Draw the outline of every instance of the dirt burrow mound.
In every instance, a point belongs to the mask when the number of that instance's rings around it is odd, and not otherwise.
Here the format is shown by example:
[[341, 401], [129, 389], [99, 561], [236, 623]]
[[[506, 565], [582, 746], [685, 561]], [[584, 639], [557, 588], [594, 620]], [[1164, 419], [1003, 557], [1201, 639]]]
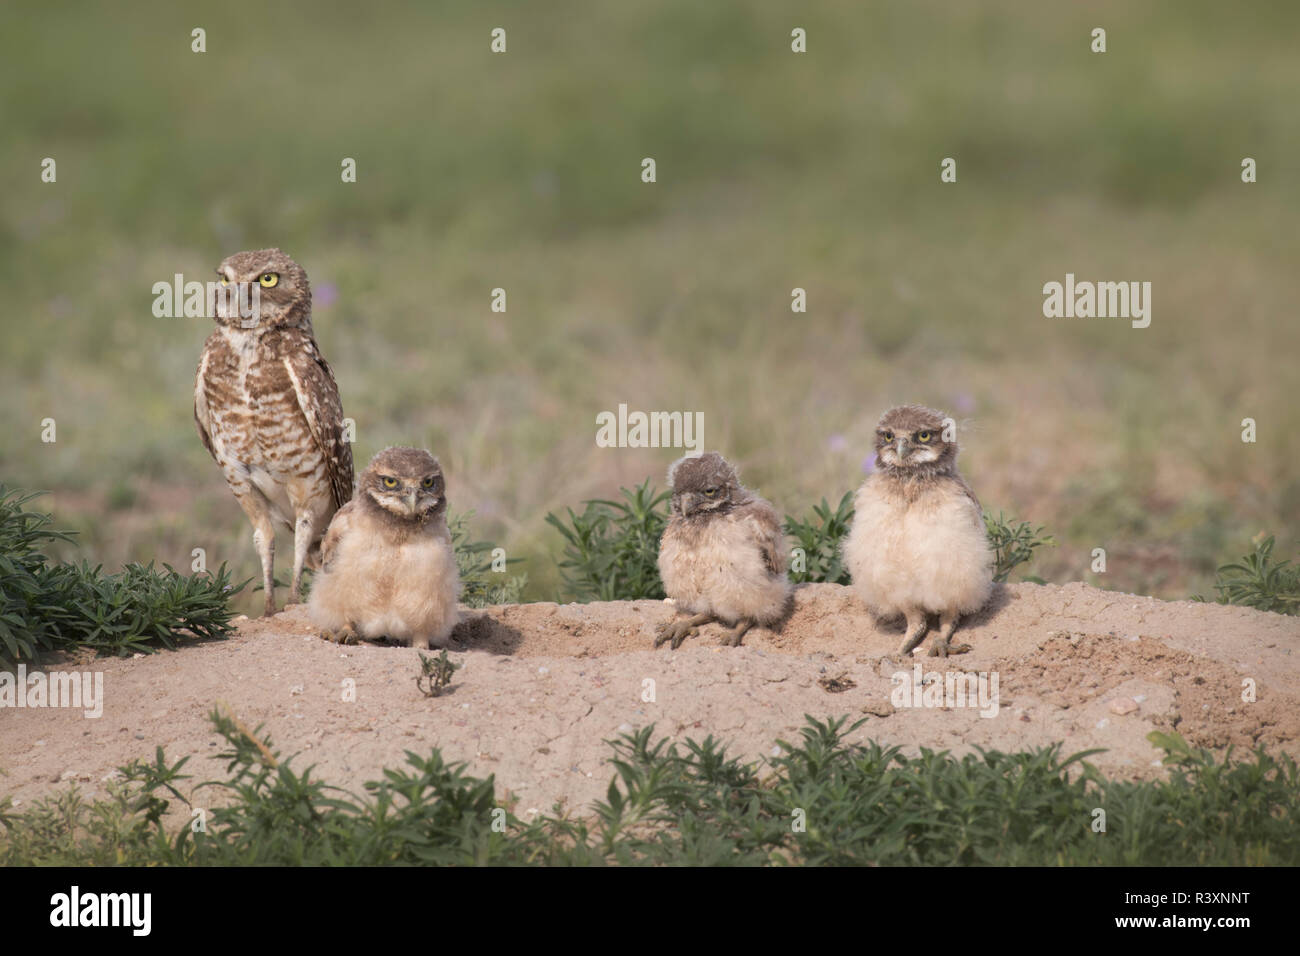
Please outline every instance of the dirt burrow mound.
[[721, 626], [708, 625], [676, 651], [652, 648], [654, 628], [676, 612], [662, 601], [515, 605], [465, 611], [451, 655], [462, 666], [442, 697], [426, 698], [415, 685], [420, 660], [414, 649], [365, 645], [341, 648], [318, 639], [300, 604], [269, 619], [245, 620], [235, 638], [142, 657], [74, 665], [104, 672], [104, 714], [96, 720], [69, 709], [0, 709], [0, 789], [21, 804], [75, 781], [87, 795], [99, 794], [116, 767], [163, 745], [172, 761], [188, 753], [195, 782], [224, 776], [207, 713], [221, 700], [251, 728], [263, 723], [278, 749], [325, 780], [356, 792], [411, 751], [435, 747], [479, 776], [495, 774], [499, 790], [522, 814], [561, 803], [576, 810], [602, 796], [610, 775], [606, 740], [647, 723], [676, 738], [716, 736], [750, 760], [770, 754], [776, 738], [795, 739], [806, 715], [866, 718], [852, 737], [917, 748], [1015, 750], [1062, 741], [1067, 752], [1104, 747], [1092, 761], [1109, 773], [1136, 779], [1160, 775], [1159, 754], [1145, 738], [1152, 729], [1177, 731], [1197, 746], [1264, 745], [1297, 754], [1300, 731], [1300, 619], [1194, 602], [1166, 602], [1087, 587], [1022, 585], [998, 586], [988, 607], [957, 631], [972, 652], [948, 659], [891, 660], [902, 639], [902, 623], [876, 623], [850, 589], [834, 585], [799, 586], [791, 616], [780, 630], [752, 629], [740, 648], [720, 647]]

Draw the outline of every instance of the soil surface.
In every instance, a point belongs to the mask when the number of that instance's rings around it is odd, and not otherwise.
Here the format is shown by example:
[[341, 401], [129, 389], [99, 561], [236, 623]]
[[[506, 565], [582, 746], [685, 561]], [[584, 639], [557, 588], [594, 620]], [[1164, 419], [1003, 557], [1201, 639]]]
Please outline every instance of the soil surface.
[[[578, 812], [603, 795], [611, 776], [606, 740], [647, 724], [676, 739], [713, 735], [750, 760], [768, 756], [778, 738], [796, 740], [805, 715], [867, 718], [851, 738], [965, 753], [976, 747], [1009, 751], [1062, 742], [1066, 753], [1105, 747], [1090, 760], [1109, 774], [1134, 779], [1161, 776], [1160, 753], [1146, 738], [1152, 730], [1176, 731], [1196, 746], [1277, 749], [1300, 754], [1300, 619], [1213, 604], [1168, 602], [1076, 585], [998, 585], [987, 609], [959, 627], [955, 640], [971, 644], [971, 652], [944, 659], [928, 656], [929, 638], [911, 661], [890, 658], [901, 644], [903, 622], [878, 624], [848, 588], [822, 584], [797, 587], [793, 612], [781, 630], [753, 629], [738, 648], [720, 646], [721, 625], [707, 625], [676, 650], [652, 648], [655, 627], [676, 613], [670, 602], [511, 605], [464, 611], [451, 658], [462, 665], [440, 697], [426, 697], [417, 686], [418, 651], [404, 647], [331, 645], [316, 636], [301, 604], [266, 619], [242, 619], [235, 637], [129, 659], [47, 664], [49, 670], [87, 669], [104, 672], [103, 714], [93, 719], [74, 709], [0, 709], [0, 794], [10, 794], [19, 808], [74, 781], [88, 797], [102, 794], [116, 767], [164, 747], [170, 761], [189, 754], [190, 783], [225, 778], [208, 712], [221, 701], [250, 729], [263, 724], [277, 750], [328, 782], [358, 793], [387, 766], [402, 765], [406, 751], [436, 748], [477, 776], [495, 775], [499, 795], [522, 816], [560, 804]], [[985, 696], [965, 701], [966, 674], [983, 675]]]

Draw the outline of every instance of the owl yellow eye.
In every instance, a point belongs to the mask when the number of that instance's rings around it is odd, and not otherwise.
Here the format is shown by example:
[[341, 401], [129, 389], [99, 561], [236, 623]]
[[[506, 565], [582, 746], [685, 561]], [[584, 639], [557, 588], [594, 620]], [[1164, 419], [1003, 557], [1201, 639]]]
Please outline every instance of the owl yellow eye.
[[387, 489], [396, 489], [399, 483], [397, 479], [393, 477], [385, 476], [382, 480], [383, 487]]
[[894, 434], [890, 431], [885, 431], [882, 436], [886, 442], [893, 442], [894, 438]]
[[426, 477], [422, 482], [422, 486], [427, 489], [433, 488], [434, 484], [434, 477]]
[[268, 272], [259, 277], [259, 281], [262, 287], [267, 288], [273, 288], [278, 284], [279, 278], [278, 273]]
[[918, 441], [924, 443], [929, 441], [931, 437], [931, 432], [927, 431], [920, 431], [917, 436]]

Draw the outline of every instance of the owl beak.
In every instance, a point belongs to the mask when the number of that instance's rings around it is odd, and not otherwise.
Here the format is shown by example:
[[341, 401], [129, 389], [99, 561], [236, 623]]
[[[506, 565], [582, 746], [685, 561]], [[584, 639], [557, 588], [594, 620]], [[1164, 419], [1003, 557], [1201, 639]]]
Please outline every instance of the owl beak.
[[897, 455], [901, 459], [905, 458], [909, 445], [908, 439], [901, 437], [897, 439], [896, 446]]
[[405, 500], [411, 514], [415, 514], [416, 510], [417, 493], [415, 491], [411, 491], [406, 496]]

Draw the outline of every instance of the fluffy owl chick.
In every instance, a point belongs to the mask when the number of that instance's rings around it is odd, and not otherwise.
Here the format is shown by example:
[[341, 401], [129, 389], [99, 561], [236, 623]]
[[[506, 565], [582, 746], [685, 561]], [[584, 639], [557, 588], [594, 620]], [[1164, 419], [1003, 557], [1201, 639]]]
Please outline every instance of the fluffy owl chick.
[[392, 446], [376, 454], [358, 480], [357, 496], [335, 514], [322, 544], [323, 569], [314, 580], [309, 599], [309, 611], [313, 622], [323, 630], [322, 637], [341, 643], [352, 643], [357, 637], [373, 640], [384, 638], [406, 645], [445, 647], [458, 618], [457, 602], [460, 589], [457, 565], [445, 517], [447, 505], [442, 468], [427, 450]]
[[906, 631], [900, 654], [907, 655], [925, 638], [931, 614], [939, 616], [940, 632], [929, 653], [935, 657], [969, 650], [969, 645], [950, 645], [959, 616], [979, 610], [991, 594], [994, 557], [988, 542], [979, 501], [956, 469], [957, 442], [945, 440], [945, 417], [939, 412], [917, 404], [892, 408], [881, 418], [876, 431], [876, 469], [856, 492], [854, 520], [843, 549], [853, 586], [878, 617], [906, 617]]
[[656, 631], [655, 648], [669, 640], [674, 649], [706, 622], [717, 620], [735, 627], [723, 641], [735, 647], [752, 625], [772, 625], [785, 616], [792, 589], [786, 574], [785, 545], [780, 519], [770, 504], [740, 485], [736, 471], [721, 455], [712, 452], [696, 457], [685, 457], [672, 464], [667, 477], [672, 490], [671, 517], [660, 542], [658, 566], [666, 594], [691, 617], [667, 622]]
[[[344, 419], [336, 381], [315, 340], [311, 320], [311, 292], [306, 271], [278, 248], [237, 253], [225, 259], [216, 270], [227, 295], [216, 298], [216, 329], [206, 341], [197, 369], [193, 413], [203, 444], [222, 469], [228, 485], [254, 528], [254, 541], [262, 566], [266, 616], [274, 613], [274, 553], [276, 526], [292, 531], [294, 547], [290, 600], [297, 600], [303, 565], [317, 566], [320, 539], [335, 511], [353, 496], [352, 449], [343, 437]], [[249, 308], [256, 292], [258, 309]]]

